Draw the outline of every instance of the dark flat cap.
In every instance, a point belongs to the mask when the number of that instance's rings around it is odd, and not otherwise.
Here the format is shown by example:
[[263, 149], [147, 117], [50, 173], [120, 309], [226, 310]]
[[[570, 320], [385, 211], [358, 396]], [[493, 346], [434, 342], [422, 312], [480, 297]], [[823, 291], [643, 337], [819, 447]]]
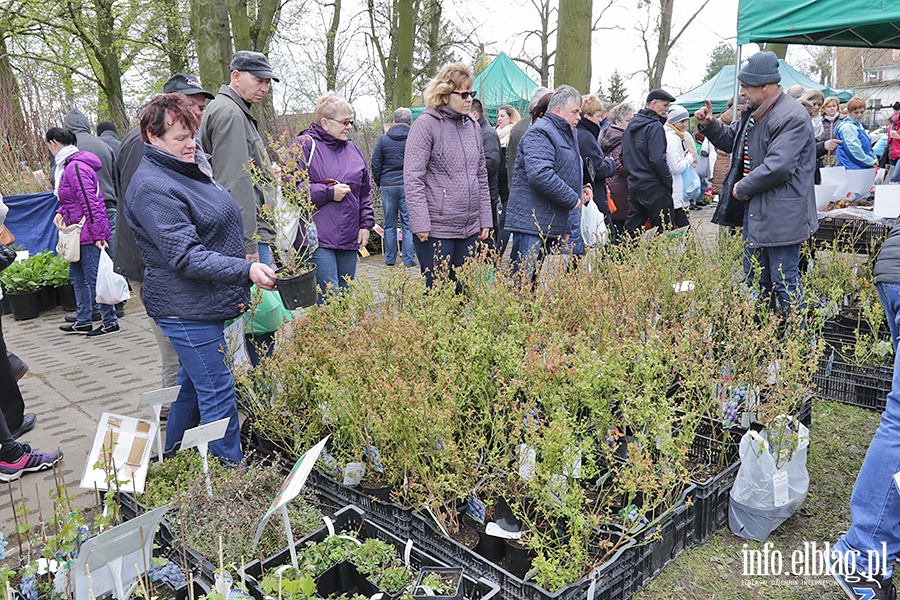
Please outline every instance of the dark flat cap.
[[896, 111], [900, 111], [900, 101], [896, 101], [898, 102], [894, 102], [892, 108]]
[[674, 96], [665, 91], [661, 89], [652, 89], [648, 95], [646, 101], [648, 103], [654, 100], [660, 100], [669, 102], [673, 102], [676, 100]]
[[241, 50], [234, 53], [229, 68], [232, 71], [238, 71], [249, 72], [258, 77], [279, 82], [279, 78], [273, 73], [268, 60], [264, 54], [252, 51]]
[[175, 73], [164, 85], [163, 89], [164, 93], [178, 93], [186, 95], [202, 94], [209, 99], [213, 99], [214, 95], [203, 88], [198, 77], [181, 73]]

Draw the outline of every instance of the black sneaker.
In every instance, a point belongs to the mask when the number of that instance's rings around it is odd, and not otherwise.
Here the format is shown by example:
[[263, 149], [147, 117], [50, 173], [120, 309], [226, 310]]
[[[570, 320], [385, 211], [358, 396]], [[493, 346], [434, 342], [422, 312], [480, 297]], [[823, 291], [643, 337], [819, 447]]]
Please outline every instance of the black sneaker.
[[74, 323], [60, 326], [60, 330], [66, 333], [91, 334], [94, 327], [90, 324], [79, 325]]
[[[70, 312], [65, 315], [65, 320], [69, 323], [73, 323], [77, 322], [77, 312]], [[92, 313], [92, 321], [96, 322], [102, 320], [102, 316], [99, 311]]]
[[108, 326], [102, 325], [86, 334], [86, 337], [96, 337], [104, 335], [116, 333], [120, 331], [120, 328], [118, 324], [114, 324], [116, 325]]
[[896, 600], [896, 594], [891, 578], [882, 579], [875, 575], [870, 576], [865, 574], [856, 572], [849, 574], [840, 573], [838, 569], [831, 569], [833, 576], [848, 598], [852, 600]]

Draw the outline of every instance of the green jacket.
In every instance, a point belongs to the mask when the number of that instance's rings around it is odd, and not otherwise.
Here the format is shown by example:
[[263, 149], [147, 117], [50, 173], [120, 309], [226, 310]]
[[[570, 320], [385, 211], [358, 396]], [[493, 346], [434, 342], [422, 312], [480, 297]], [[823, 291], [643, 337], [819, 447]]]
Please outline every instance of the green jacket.
[[227, 85], [221, 85], [217, 95], [205, 109], [200, 126], [202, 148], [211, 154], [210, 159], [214, 179], [228, 190], [239, 206], [242, 217], [244, 243], [247, 255], [257, 253], [257, 242], [270, 243], [274, 240], [274, 230], [261, 218], [261, 209], [266, 204], [274, 206], [275, 190], [273, 186], [259, 182], [254, 185], [250, 170], [251, 161], [259, 167], [271, 182], [271, 176], [267, 162], [264, 143], [258, 131], [257, 122], [250, 111], [249, 106], [234, 89]]

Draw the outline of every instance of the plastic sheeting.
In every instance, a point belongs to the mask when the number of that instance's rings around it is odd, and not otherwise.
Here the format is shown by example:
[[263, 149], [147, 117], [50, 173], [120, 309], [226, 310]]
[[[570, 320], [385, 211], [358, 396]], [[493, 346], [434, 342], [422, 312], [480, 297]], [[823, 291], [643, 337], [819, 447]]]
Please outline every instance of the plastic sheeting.
[[58, 239], [58, 234], [53, 222], [54, 214], [59, 205], [56, 197], [51, 191], [42, 193], [10, 196], [4, 196], [3, 201], [9, 209], [5, 224], [16, 238], [15, 246], [21, 247], [33, 254], [49, 249], [55, 251]]

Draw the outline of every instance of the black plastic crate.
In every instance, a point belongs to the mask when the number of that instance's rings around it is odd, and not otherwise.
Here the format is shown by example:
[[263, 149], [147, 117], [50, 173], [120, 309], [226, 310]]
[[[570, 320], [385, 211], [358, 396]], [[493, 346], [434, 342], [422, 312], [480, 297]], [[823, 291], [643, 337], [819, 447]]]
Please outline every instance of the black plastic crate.
[[[360, 540], [376, 538], [393, 545], [398, 550], [398, 554], [402, 557], [409, 542], [397, 536], [368, 519], [368, 515], [357, 506], [347, 506], [335, 514], [333, 522], [334, 532], [354, 531]], [[463, 587], [465, 600], [500, 600], [500, 586], [471, 572], [457, 561], [443, 561], [412, 545], [409, 553], [411, 566], [416, 569], [426, 566], [461, 566], [465, 569]], [[257, 600], [264, 600], [264, 596], [257, 581], [266, 569], [290, 563], [290, 554], [287, 548], [273, 556], [265, 559], [262, 564], [257, 559], [242, 567], [241, 571], [246, 581], [249, 592]], [[328, 528], [324, 527], [295, 543], [296, 548], [301, 549], [309, 542], [321, 542], [330, 535]]]
[[691, 484], [681, 495], [679, 501], [670, 509], [652, 521], [648, 527], [638, 536], [637, 547], [641, 548], [642, 544], [649, 547], [642, 553], [643, 564], [639, 568], [643, 577], [642, 586], [647, 583], [684, 552], [695, 544], [696, 511], [693, 505], [695, 486]]
[[887, 396], [892, 387], [893, 369], [889, 367], [870, 367], [857, 365], [844, 361], [835, 351], [830, 351], [820, 359], [819, 368], [813, 376], [813, 380], [817, 387], [817, 396], [843, 403], [879, 411], [885, 410]]
[[694, 532], [694, 541], [698, 544], [708, 541], [716, 530], [727, 522], [730, 497], [730, 491], [735, 481], [740, 465], [738, 461], [725, 468], [722, 472], [703, 482], [695, 482], [695, 487], [693, 499], [696, 517], [696, 522]]
[[467, 573], [472, 573], [499, 584], [502, 598], [520, 600], [582, 600], [592, 594], [595, 600], [628, 600], [638, 588], [638, 578], [639, 556], [633, 540], [628, 540], [610, 557], [579, 582], [566, 586], [555, 592], [550, 592], [531, 582], [519, 578], [465, 546], [446, 536], [436, 528], [430, 519], [416, 511], [413, 515], [413, 541], [427, 552], [448, 563], [463, 566]]
[[831, 217], [825, 217], [819, 220], [819, 228], [814, 237], [818, 246], [830, 246], [837, 239], [837, 248], [842, 251], [865, 254], [871, 252], [877, 252], [890, 231], [890, 226], [883, 223], [851, 218]]
[[[389, 530], [403, 539], [410, 539], [412, 531], [412, 508], [400, 506], [394, 503], [384, 502], [370, 496], [355, 488], [348, 487], [317, 470], [313, 470], [307, 481], [307, 485], [316, 492], [322, 504], [321, 508], [327, 513], [332, 514], [344, 507], [352, 505], [357, 507], [364, 511], [368, 519], [381, 527]], [[285, 461], [285, 468], [288, 472], [293, 466], [293, 461], [289, 464]]]

